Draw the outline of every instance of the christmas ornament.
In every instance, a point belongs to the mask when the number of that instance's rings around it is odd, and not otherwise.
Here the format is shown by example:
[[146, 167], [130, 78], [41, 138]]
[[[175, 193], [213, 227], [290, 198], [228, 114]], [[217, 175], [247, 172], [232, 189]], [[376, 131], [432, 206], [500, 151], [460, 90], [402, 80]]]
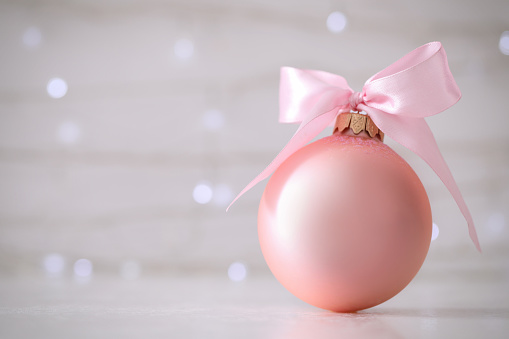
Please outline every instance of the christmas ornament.
[[[280, 122], [301, 122], [295, 135], [269, 166], [248, 185], [234, 201], [257, 183], [274, 172], [261, 199], [258, 218], [258, 229], [262, 252], [273, 274], [294, 295], [315, 306], [339, 312], [350, 312], [378, 305], [394, 296], [408, 284], [419, 270], [426, 256], [431, 238], [432, 219], [430, 205], [424, 187], [411, 167], [382, 141], [386, 135], [413, 151], [428, 163], [450, 191], [467, 221], [470, 235], [476, 247], [480, 250], [472, 218], [450, 171], [440, 153], [434, 138], [424, 118], [441, 112], [457, 102], [461, 95], [448, 67], [446, 54], [439, 42], [432, 42], [416, 49], [369, 79], [360, 93], [352, 91], [343, 77], [325, 72], [284, 67], [281, 71], [280, 98]], [[303, 147], [334, 120], [334, 134]]]
[[[376, 137], [343, 135], [339, 130], [332, 136], [321, 139], [297, 151], [280, 166], [271, 177], [261, 200], [258, 218], [259, 237], [263, 254], [271, 270], [279, 281], [291, 292], [303, 300], [313, 305], [334, 311], [349, 312], [374, 306], [392, 297], [406, 286], [419, 270], [426, 256], [430, 242], [432, 222], [430, 205], [424, 188], [416, 174], [406, 162]], [[344, 118], [360, 120], [365, 125], [366, 116], [348, 113], [339, 115], [338, 122]], [[356, 121], [354, 128], [362, 125]]]

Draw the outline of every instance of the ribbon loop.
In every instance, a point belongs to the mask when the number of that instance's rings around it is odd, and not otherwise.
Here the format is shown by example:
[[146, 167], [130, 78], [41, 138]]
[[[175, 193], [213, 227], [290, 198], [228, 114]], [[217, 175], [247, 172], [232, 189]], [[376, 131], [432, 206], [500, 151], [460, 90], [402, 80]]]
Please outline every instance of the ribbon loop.
[[472, 217], [455, 181], [439, 150], [432, 133], [424, 118], [439, 113], [453, 105], [460, 99], [461, 94], [448, 66], [446, 53], [439, 42], [431, 42], [414, 50], [366, 81], [362, 92], [354, 92], [343, 77], [322, 71], [307, 70], [285, 67], [281, 68], [280, 97], [280, 122], [293, 123], [301, 123], [297, 131], [280, 153], [276, 157], [259, 175], [244, 188], [227, 209], [243, 194], [262, 180], [268, 177], [291, 155], [310, 141], [329, 125], [333, 123], [338, 114], [352, 110], [366, 112], [381, 131], [425, 160], [440, 178], [450, 192], [467, 222], [470, 236], [477, 249], [481, 251]]

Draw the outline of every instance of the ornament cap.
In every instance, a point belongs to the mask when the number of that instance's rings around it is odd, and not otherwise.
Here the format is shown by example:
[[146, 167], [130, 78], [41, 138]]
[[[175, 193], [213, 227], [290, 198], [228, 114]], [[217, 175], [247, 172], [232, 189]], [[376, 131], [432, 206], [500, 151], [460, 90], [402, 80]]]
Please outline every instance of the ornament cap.
[[371, 138], [378, 138], [383, 142], [384, 138], [384, 134], [375, 124], [372, 120], [367, 114], [358, 112], [354, 113], [350, 112], [351, 113], [345, 113], [339, 114], [336, 120], [334, 127], [333, 133], [339, 132], [340, 133], [347, 129], [351, 130], [354, 135], [358, 135], [364, 131], [366, 132], [362, 134], [369, 136]]

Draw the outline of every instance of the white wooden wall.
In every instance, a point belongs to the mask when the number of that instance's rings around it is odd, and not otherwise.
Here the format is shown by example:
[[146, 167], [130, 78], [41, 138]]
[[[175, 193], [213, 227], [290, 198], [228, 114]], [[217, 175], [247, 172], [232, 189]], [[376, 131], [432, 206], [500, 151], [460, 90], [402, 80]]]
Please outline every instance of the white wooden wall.
[[[319, 69], [344, 75], [355, 90], [360, 90], [364, 80], [418, 46], [437, 39], [443, 43], [453, 72], [464, 98], [451, 109], [428, 120], [475, 219], [484, 253], [478, 255], [468, 237], [467, 227], [451, 196], [433, 173], [420, 159], [390, 140], [386, 142], [410, 162], [427, 188], [440, 234], [432, 246], [422, 274], [435, 278], [446, 271], [509, 276], [509, 57], [499, 50], [499, 40], [504, 31], [509, 31], [509, 1], [487, 1], [358, 1], [180, 0], [166, 1], [4, 0], [0, 2], [0, 274], [38, 273], [47, 254], [56, 253], [67, 261], [66, 271], [79, 257], [93, 261], [95, 273], [116, 274], [121, 264], [134, 259], [145, 273], [224, 272], [233, 261], [243, 261], [253, 275], [268, 273], [258, 246], [256, 223], [257, 207], [265, 182], [248, 193], [226, 214], [224, 210], [229, 200], [269, 163], [293, 133], [296, 126], [277, 124], [279, 67], [284, 66]], [[210, 185], [215, 193], [210, 203], [202, 205], [193, 201], [193, 188], [204, 181]], [[330, 32], [325, 24], [328, 14], [340, 10], [347, 18], [347, 27], [340, 33]], [[49, 97], [46, 86], [53, 77], [65, 79], [69, 89], [60, 99]]]

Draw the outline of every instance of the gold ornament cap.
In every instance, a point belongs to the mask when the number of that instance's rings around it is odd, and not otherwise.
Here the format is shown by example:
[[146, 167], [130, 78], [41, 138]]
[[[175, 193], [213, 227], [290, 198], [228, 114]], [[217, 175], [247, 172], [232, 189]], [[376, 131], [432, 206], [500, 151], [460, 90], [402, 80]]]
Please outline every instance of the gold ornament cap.
[[357, 113], [341, 113], [337, 118], [334, 127], [333, 133], [339, 132], [343, 132], [345, 129], [350, 128], [356, 136], [364, 130], [368, 136], [372, 138], [378, 137], [382, 142], [384, 139], [384, 134], [375, 124], [372, 120], [367, 114]]

